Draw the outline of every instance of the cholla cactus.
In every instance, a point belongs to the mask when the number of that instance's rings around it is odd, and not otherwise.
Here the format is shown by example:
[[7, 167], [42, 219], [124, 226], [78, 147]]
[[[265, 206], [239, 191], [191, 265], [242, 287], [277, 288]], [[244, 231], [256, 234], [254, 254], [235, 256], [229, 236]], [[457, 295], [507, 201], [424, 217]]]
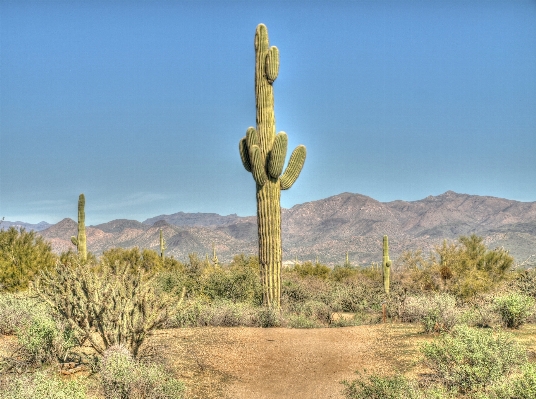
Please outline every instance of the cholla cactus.
[[80, 257], [83, 261], [87, 261], [87, 247], [86, 242], [85, 219], [85, 197], [83, 193], [79, 195], [78, 206], [78, 233], [77, 237], [73, 236], [71, 238], [71, 242], [77, 247], [78, 253]]
[[389, 258], [388, 236], [384, 234], [383, 239], [383, 262], [382, 260], [383, 268], [383, 275], [384, 289], [387, 294], [389, 294], [390, 290], [390, 271], [392, 262]]
[[[34, 285], [36, 292], [57, 312], [63, 317], [80, 336], [82, 342], [88, 340], [97, 353], [102, 355], [107, 348], [114, 345], [124, 345], [135, 358], [140, 346], [148, 335], [155, 329], [163, 326], [173, 308], [181, 303], [185, 293], [184, 287], [180, 299], [173, 295], [156, 292], [156, 274], [148, 274], [140, 268], [133, 268], [129, 262], [122, 261], [111, 265], [105, 262], [95, 265], [86, 263], [70, 267], [58, 263], [55, 269], [43, 272]], [[101, 338], [96, 339], [96, 332]]]
[[281, 234], [280, 190], [289, 189], [297, 179], [305, 162], [306, 150], [303, 145], [298, 146], [291, 155], [288, 166], [283, 174], [284, 163], [286, 156], [288, 139], [285, 132], [276, 133], [275, 125], [273, 84], [278, 75], [279, 65], [279, 53], [276, 46], [269, 47], [268, 33], [265, 25], [259, 24], [256, 29], [254, 44], [256, 57], [255, 76], [256, 116], [257, 128], [249, 127], [245, 136], [239, 141], [239, 149], [243, 165], [247, 171], [252, 173], [256, 186], [258, 231], [259, 243], [259, 259], [263, 289], [263, 301], [266, 307], [280, 309], [281, 285], [281, 265], [282, 261]]

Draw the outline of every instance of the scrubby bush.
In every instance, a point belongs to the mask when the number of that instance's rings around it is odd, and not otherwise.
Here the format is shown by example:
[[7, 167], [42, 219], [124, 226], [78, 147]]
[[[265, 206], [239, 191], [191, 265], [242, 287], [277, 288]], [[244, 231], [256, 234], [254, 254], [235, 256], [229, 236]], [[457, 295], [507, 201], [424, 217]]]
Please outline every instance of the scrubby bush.
[[444, 332], [449, 331], [458, 324], [460, 323], [462, 316], [462, 311], [456, 305], [456, 299], [452, 296], [448, 294], [433, 294], [435, 295], [408, 297], [405, 302], [405, 306], [403, 315], [403, 320], [411, 322], [418, 322], [422, 324], [424, 331], [428, 333], [435, 332]]
[[1, 390], [0, 394], [3, 399], [89, 399], [84, 381], [80, 378], [76, 380], [65, 381], [50, 373], [43, 371], [39, 371], [33, 374], [11, 375], [7, 385]]
[[[102, 354], [108, 347], [118, 344], [126, 345], [133, 355], [137, 355], [139, 348], [147, 336], [155, 329], [164, 325], [169, 316], [170, 310], [176, 306], [182, 298], [157, 291], [156, 277], [154, 273], [146, 273], [144, 269], [126, 262], [111, 264], [102, 261], [100, 264], [80, 264], [73, 266], [58, 265], [53, 272], [44, 272], [36, 282], [35, 287], [40, 296], [44, 300], [75, 329], [77, 334], [82, 337], [82, 341], [87, 339], [98, 353]], [[100, 340], [95, 339], [94, 333], [98, 333]]]
[[183, 397], [185, 389], [182, 383], [165, 372], [160, 366], [152, 364], [150, 365], [138, 362], [133, 358], [128, 349], [121, 346], [112, 346], [105, 351], [99, 373], [101, 386], [106, 399], [179, 399]]
[[331, 271], [329, 267], [318, 262], [314, 264], [309, 261], [303, 263], [295, 265], [291, 270], [299, 276], [302, 277], [310, 276], [322, 279], [326, 279], [329, 275]]
[[426, 365], [430, 367], [439, 381], [448, 388], [457, 388], [463, 393], [475, 391], [495, 384], [511, 374], [519, 366], [526, 362], [526, 353], [514, 340], [511, 334], [500, 331], [495, 332], [488, 330], [476, 329], [465, 326], [458, 326], [449, 334], [442, 334], [438, 340], [424, 344], [421, 349], [424, 355]]
[[350, 382], [346, 380], [342, 382], [345, 386], [343, 393], [347, 399], [445, 399], [453, 397], [444, 389], [440, 387], [420, 388], [417, 382], [411, 380], [399, 375], [395, 376], [388, 376], [374, 375], [366, 377], [360, 375], [357, 379]]
[[40, 270], [47, 270], [54, 267], [57, 257], [53, 253], [50, 244], [44, 241], [42, 237], [38, 236], [32, 231], [28, 232], [23, 228], [17, 229], [11, 227], [7, 230], [0, 230], [0, 291], [15, 292], [27, 289], [29, 283]]
[[467, 303], [468, 307], [469, 307], [462, 317], [466, 324], [473, 327], [490, 328], [499, 325], [501, 321], [494, 302], [495, 298], [493, 295], [488, 294], [480, 296], [476, 296]]
[[41, 301], [23, 294], [15, 294], [5, 293], [0, 295], [0, 334], [11, 335], [23, 327], [28, 325], [30, 321], [34, 316], [48, 312], [46, 305]]
[[495, 299], [495, 304], [497, 311], [498, 311], [505, 326], [509, 328], [518, 328], [527, 321], [527, 320], [534, 312], [535, 301], [534, 298], [518, 293], [511, 293]]

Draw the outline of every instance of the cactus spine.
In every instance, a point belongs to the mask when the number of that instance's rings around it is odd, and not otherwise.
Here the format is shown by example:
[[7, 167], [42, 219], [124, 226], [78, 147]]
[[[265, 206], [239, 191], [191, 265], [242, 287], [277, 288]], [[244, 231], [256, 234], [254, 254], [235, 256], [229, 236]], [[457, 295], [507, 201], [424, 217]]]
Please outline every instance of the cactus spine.
[[163, 236], [162, 229], [160, 229], [160, 250], [161, 254], [160, 255], [162, 260], [166, 259], [165, 258], [166, 241], [165, 240]]
[[71, 237], [71, 241], [77, 248], [78, 253], [81, 259], [85, 261], [87, 260], [87, 247], [86, 242], [85, 219], [85, 197], [83, 193], [79, 195], [78, 206], [78, 233], [77, 237], [73, 236]]
[[388, 236], [384, 234], [383, 239], [383, 262], [382, 260], [383, 268], [383, 277], [384, 287], [385, 293], [389, 294], [390, 288], [390, 271], [392, 262], [389, 258]]
[[265, 25], [259, 24], [256, 29], [254, 43], [256, 60], [255, 71], [256, 129], [252, 127], [247, 128], [246, 136], [239, 141], [239, 150], [244, 167], [247, 171], [251, 172], [256, 183], [257, 213], [259, 245], [259, 258], [261, 278], [263, 289], [263, 302], [266, 307], [280, 309], [282, 251], [281, 246], [281, 225], [280, 190], [289, 189], [297, 179], [305, 162], [306, 150], [303, 145], [298, 146], [292, 153], [287, 167], [283, 174], [283, 169], [286, 156], [288, 139], [285, 132], [276, 133], [275, 126], [273, 84], [277, 77], [279, 66], [279, 53], [276, 46], [269, 47], [268, 33]]

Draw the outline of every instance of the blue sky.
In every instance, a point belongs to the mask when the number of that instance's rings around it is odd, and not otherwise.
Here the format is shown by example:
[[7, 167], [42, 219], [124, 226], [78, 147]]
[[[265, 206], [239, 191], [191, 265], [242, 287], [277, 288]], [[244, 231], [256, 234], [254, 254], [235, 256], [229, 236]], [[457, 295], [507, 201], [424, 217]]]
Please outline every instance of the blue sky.
[[252, 176], [243, 169], [238, 152], [238, 141], [255, 121], [253, 37], [257, 23], [267, 24], [271, 44], [280, 50], [280, 75], [274, 84], [276, 127], [289, 135], [289, 148], [304, 143], [308, 152], [303, 172], [293, 187], [281, 194], [284, 208], [344, 192], [362, 193], [381, 201], [415, 200], [453, 190], [457, 192], [502, 197], [522, 201], [536, 201], [536, 1], [332, 1], [326, 2], [182, 1], [112, 2], [104, 1], [0, 1], [0, 217], [34, 223], [44, 220], [53, 224], [66, 217], [76, 219], [77, 195], [86, 194], [86, 224], [96, 224], [119, 218], [143, 220], [148, 217], [181, 211], [247, 215], [256, 214], [255, 188]]

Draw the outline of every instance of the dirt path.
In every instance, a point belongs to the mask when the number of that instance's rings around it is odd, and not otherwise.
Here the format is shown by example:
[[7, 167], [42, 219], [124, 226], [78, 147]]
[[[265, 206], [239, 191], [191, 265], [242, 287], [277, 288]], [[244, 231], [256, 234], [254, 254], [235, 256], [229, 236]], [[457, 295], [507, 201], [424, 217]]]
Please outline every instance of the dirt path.
[[341, 380], [354, 378], [356, 370], [371, 372], [394, 373], [415, 371], [414, 360], [418, 354], [418, 343], [427, 338], [417, 333], [419, 327], [408, 325], [376, 325], [342, 328], [309, 329], [259, 328], [207, 328], [181, 329], [160, 331], [150, 341], [156, 353], [164, 353], [167, 364], [188, 387], [190, 399], [211, 398], [245, 399], [256, 398], [262, 399], [289, 398], [301, 399], [320, 398], [343, 398]]

